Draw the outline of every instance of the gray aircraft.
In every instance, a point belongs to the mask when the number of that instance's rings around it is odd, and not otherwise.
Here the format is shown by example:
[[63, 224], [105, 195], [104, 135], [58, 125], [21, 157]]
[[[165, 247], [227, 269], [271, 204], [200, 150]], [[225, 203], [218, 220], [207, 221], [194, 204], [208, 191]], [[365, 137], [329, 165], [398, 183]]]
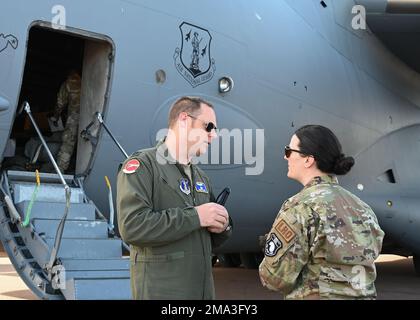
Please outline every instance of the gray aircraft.
[[[415, 37], [420, 30], [420, 1], [374, 0], [332, 0], [202, 1], [110, 0], [106, 1], [56, 0], [4, 0], [0, 6], [0, 124], [1, 178], [0, 239], [20, 277], [37, 296], [44, 299], [130, 299], [128, 247], [119, 238], [114, 222], [115, 173], [127, 154], [154, 145], [166, 126], [168, 108], [177, 98], [184, 95], [199, 95], [213, 103], [216, 109], [219, 127], [227, 130], [219, 138], [220, 157], [216, 148], [210, 150], [211, 163], [200, 165], [210, 175], [217, 193], [228, 185], [232, 191], [226, 205], [235, 225], [232, 239], [216, 253], [224, 266], [256, 267], [262, 256], [258, 238], [268, 231], [283, 201], [300, 190], [301, 186], [286, 177], [287, 164], [282, 155], [284, 146], [298, 127], [312, 122], [332, 128], [342, 142], [345, 153], [355, 156], [356, 163], [349, 175], [340, 178], [340, 183], [372, 206], [386, 234], [383, 252], [414, 256], [415, 266], [420, 274], [420, 172], [417, 167], [420, 162], [420, 65], [417, 58], [420, 48]], [[61, 141], [60, 131], [55, 132], [48, 119], [56, 103], [57, 93], [71, 68], [82, 73], [80, 115], [77, 146], [65, 175], [52, 169]]]

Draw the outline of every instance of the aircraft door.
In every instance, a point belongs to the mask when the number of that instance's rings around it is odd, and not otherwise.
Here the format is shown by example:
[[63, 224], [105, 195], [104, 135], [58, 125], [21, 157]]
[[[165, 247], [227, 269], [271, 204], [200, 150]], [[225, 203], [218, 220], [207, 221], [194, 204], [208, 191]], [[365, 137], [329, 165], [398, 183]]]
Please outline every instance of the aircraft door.
[[[111, 65], [110, 57], [112, 57], [112, 47], [110, 43], [105, 41], [86, 41], [83, 66], [83, 70], [80, 113], [79, 128], [79, 133], [89, 125], [95, 118], [96, 111], [104, 115], [108, 86], [110, 77]], [[80, 174], [86, 171], [91, 163], [94, 146], [92, 140], [78, 139], [76, 167], [76, 173]], [[90, 135], [97, 137], [99, 128], [97, 120], [94, 126], [90, 127]]]

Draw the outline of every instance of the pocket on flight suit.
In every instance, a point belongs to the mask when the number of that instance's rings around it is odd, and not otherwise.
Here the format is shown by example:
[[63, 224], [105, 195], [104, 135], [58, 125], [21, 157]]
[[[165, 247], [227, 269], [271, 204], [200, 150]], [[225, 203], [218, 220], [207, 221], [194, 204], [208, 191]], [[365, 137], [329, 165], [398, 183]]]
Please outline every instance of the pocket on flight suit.
[[142, 294], [144, 291], [145, 267], [144, 265], [137, 262], [137, 258], [138, 252], [135, 250], [130, 250], [130, 285], [133, 299], [137, 300], [142, 298]]
[[144, 288], [149, 294], [150, 298], [164, 298], [167, 293], [170, 297], [182, 295], [183, 290], [183, 278], [185, 276], [185, 253], [183, 251], [164, 254], [153, 254], [143, 255], [139, 253], [136, 258], [136, 263], [138, 268], [143, 266], [145, 278]]

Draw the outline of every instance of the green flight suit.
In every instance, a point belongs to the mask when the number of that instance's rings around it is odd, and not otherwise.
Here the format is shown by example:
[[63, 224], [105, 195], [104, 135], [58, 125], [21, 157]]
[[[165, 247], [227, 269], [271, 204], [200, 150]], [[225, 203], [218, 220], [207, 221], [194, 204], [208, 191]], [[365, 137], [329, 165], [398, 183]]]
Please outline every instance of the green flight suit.
[[[130, 244], [131, 272], [131, 288], [134, 299], [214, 299], [215, 295], [212, 271], [212, 249], [221, 245], [231, 234], [231, 229], [218, 234], [209, 232], [206, 228], [200, 227], [198, 213], [194, 207], [209, 202], [215, 202], [209, 179], [202, 170], [191, 164], [192, 182], [189, 195], [181, 190], [181, 183], [186, 192], [185, 182], [188, 178], [181, 164], [173, 163], [160, 164], [167, 149], [162, 140], [156, 147], [138, 151], [125, 161], [118, 174], [117, 183], [117, 208], [119, 229], [123, 240]], [[129, 165], [140, 163], [137, 169]]]

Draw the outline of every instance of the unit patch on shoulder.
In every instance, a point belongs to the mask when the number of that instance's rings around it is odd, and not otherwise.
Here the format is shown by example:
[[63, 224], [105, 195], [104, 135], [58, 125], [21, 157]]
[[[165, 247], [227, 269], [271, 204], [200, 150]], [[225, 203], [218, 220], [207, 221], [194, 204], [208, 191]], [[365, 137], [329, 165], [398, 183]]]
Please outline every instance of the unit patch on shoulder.
[[269, 257], [274, 257], [283, 246], [282, 242], [281, 241], [277, 236], [275, 233], [271, 233], [269, 237], [266, 242], [265, 247], [265, 255]]
[[136, 172], [140, 165], [140, 162], [136, 159], [130, 159], [125, 165], [123, 169], [123, 172], [127, 174], [130, 174]]
[[285, 220], [281, 219], [280, 220], [275, 227], [276, 231], [282, 236], [287, 243], [289, 243], [296, 235], [296, 234], [293, 230], [287, 223]]

